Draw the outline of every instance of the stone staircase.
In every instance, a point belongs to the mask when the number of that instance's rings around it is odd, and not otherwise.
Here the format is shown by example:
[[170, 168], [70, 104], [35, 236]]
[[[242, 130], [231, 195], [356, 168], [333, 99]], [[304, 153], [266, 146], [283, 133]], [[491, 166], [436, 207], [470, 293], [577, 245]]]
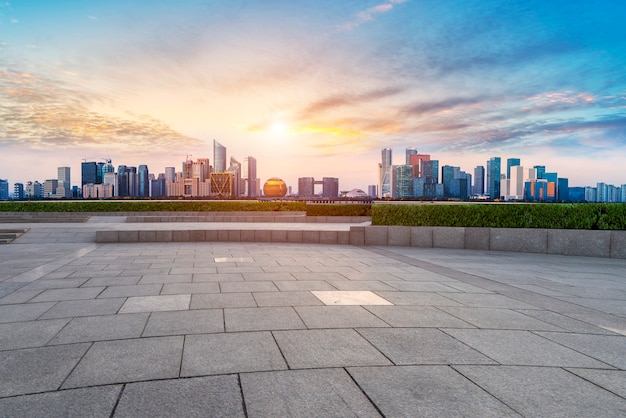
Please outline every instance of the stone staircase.
[[15, 229], [17, 230], [9, 229], [0, 229], [0, 244], [8, 244], [28, 231], [28, 229]]

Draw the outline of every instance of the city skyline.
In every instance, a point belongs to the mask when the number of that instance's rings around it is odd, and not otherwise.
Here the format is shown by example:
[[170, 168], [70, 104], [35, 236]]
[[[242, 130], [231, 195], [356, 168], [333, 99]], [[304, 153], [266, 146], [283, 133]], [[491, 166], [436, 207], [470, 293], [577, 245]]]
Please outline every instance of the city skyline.
[[151, 7], [115, 1], [101, 4], [77, 1], [4, 3], [0, 5], [0, 176], [14, 183], [53, 178], [57, 167], [68, 166], [78, 174], [81, 160], [111, 159], [117, 164], [147, 165], [157, 173], [184, 160], [186, 155], [211, 158], [214, 140], [228, 145], [228, 156], [256, 156], [260, 181], [279, 176], [295, 189], [298, 177], [338, 177], [342, 191], [378, 183], [376, 168], [382, 147], [401, 151], [408, 146], [435, 156], [443, 163], [470, 171], [493, 156], [522, 158], [525, 166], [545, 165], [569, 178], [571, 186], [624, 183], [626, 159], [626, 29], [621, 21], [626, 4], [617, 0], [594, 3], [578, 1], [531, 2], [382, 0], [358, 2], [208, 2], [191, 0], [175, 6], [163, 1], [150, 2]]

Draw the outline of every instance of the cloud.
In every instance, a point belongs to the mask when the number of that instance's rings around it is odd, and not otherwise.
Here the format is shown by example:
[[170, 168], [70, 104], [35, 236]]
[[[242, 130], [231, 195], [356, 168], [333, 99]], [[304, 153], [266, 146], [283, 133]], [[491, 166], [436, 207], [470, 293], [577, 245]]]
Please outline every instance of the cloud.
[[340, 94], [328, 96], [312, 103], [303, 110], [301, 111], [299, 116], [302, 118], [314, 117], [318, 114], [344, 106], [358, 106], [358, 105], [382, 99], [402, 93], [405, 89], [401, 87], [388, 87], [386, 88], [371, 90], [364, 93], [350, 94]]
[[127, 117], [112, 116], [92, 111], [90, 107], [94, 99], [87, 94], [64, 86], [60, 81], [39, 77], [29, 73], [10, 71], [0, 71], [0, 144], [22, 143], [33, 149], [74, 148], [94, 148], [104, 146], [129, 150], [160, 151], [177, 149], [181, 146], [198, 144], [202, 141], [181, 134], [172, 129], [163, 121], [144, 116], [127, 115]]
[[396, 4], [400, 4], [406, 2], [406, 0], [389, 0], [388, 2], [379, 4], [356, 13], [355, 18], [349, 21], [343, 23], [338, 26], [339, 30], [349, 31], [359, 26], [364, 23], [371, 21], [377, 16], [388, 12], [392, 10]]

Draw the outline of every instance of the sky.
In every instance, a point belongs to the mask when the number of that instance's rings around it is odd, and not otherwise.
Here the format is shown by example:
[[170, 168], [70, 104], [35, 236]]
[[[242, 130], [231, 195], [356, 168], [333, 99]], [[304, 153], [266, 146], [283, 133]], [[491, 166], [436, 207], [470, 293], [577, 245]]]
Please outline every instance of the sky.
[[113, 166], [146, 164], [155, 175], [171, 165], [179, 170], [184, 159], [213, 158], [213, 139], [227, 147], [227, 158], [256, 157], [261, 184], [271, 177], [280, 177], [297, 191], [297, 177], [338, 177], [341, 191], [377, 184], [382, 148], [392, 148], [395, 164], [404, 164], [404, 149], [411, 146], [441, 162], [469, 172], [492, 157], [520, 158], [522, 166], [542, 165], [570, 181], [570, 186], [626, 183], [626, 4], [623, 0], [509, 0], [324, 0], [296, 1], [278, 0], [180, 1], [0, 0], [0, 177], [12, 183], [56, 178], [56, 167], [71, 166], [73, 184], [80, 184], [80, 162], [112, 159]]

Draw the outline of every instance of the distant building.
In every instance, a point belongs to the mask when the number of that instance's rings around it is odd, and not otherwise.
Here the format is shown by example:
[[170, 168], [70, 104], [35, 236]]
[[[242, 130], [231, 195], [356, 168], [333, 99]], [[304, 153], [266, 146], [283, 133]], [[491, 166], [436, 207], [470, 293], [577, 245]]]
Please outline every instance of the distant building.
[[49, 179], [44, 182], [44, 197], [47, 198], [53, 198], [56, 192], [56, 190], [58, 186], [58, 180], [56, 179]]
[[477, 166], [474, 170], [474, 186], [472, 190], [472, 194], [477, 195], [483, 195], [485, 192], [485, 170], [484, 166]]
[[240, 162], [231, 156], [230, 160], [230, 164], [227, 171], [232, 173], [232, 185], [231, 196], [236, 198], [241, 196], [242, 184], [242, 167]]
[[392, 197], [401, 199], [406, 198], [413, 198], [413, 167], [410, 165], [397, 165], [393, 166], [392, 175]]
[[335, 198], [339, 197], [339, 191], [338, 178], [330, 177], [323, 177], [322, 182], [322, 197], [329, 198]]
[[57, 175], [58, 185], [54, 194], [54, 195], [49, 197], [60, 198], [71, 198], [72, 196], [71, 184], [70, 167], [57, 167]]
[[144, 197], [148, 197], [149, 195], [150, 184], [149, 181], [149, 171], [147, 165], [139, 165], [137, 173], [137, 196]]
[[226, 148], [221, 144], [215, 140], [213, 140], [214, 160], [214, 172], [223, 172], [227, 171], [226, 162], [227, 161], [226, 154]]
[[378, 196], [378, 192], [377, 185], [368, 185], [368, 195], [373, 198], [377, 198]]
[[405, 151], [406, 162], [404, 163], [407, 165], [413, 165], [411, 162], [411, 156], [416, 155], [418, 154], [418, 150], [416, 148], [412, 147], [407, 147]]
[[487, 161], [486, 186], [486, 193], [493, 199], [499, 199], [501, 195], [500, 191], [501, 169], [501, 161], [500, 157], [493, 157]]
[[314, 196], [314, 192], [315, 180], [313, 177], [302, 177], [298, 179], [298, 197], [305, 198], [309, 198]]
[[584, 202], [585, 200], [585, 187], [569, 187], [568, 190], [569, 199], [568, 200], [572, 202]]
[[509, 179], [511, 179], [511, 168], [516, 166], [520, 166], [521, 162], [522, 161], [518, 158], [508, 158], [507, 161], [507, 174], [506, 178]]
[[233, 180], [233, 172], [214, 172], [210, 174], [210, 193], [214, 196], [220, 198], [229, 198], [233, 196], [233, 190], [232, 186]]
[[82, 162], [81, 167], [81, 185], [90, 184], [97, 184], [97, 166], [96, 162]]
[[254, 197], [259, 196], [260, 192], [260, 179], [257, 178], [257, 159], [251, 156], [249, 156], [244, 158], [243, 164], [242, 175], [243, 186], [242, 191], [243, 195], [247, 197]]
[[382, 161], [379, 165], [379, 189], [380, 197], [392, 197], [392, 189], [391, 181], [392, 173], [391, 174], [392, 167], [392, 150], [389, 148], [384, 148], [381, 153]]
[[25, 186], [25, 194], [27, 198], [32, 199], [42, 199], [44, 196], [44, 188], [42, 184], [37, 181], [29, 181]]
[[14, 191], [13, 198], [17, 200], [21, 200], [25, 198], [25, 194], [24, 185], [23, 183], [15, 183], [14, 186]]
[[9, 184], [7, 179], [0, 179], [0, 200], [8, 200], [9, 198]]

